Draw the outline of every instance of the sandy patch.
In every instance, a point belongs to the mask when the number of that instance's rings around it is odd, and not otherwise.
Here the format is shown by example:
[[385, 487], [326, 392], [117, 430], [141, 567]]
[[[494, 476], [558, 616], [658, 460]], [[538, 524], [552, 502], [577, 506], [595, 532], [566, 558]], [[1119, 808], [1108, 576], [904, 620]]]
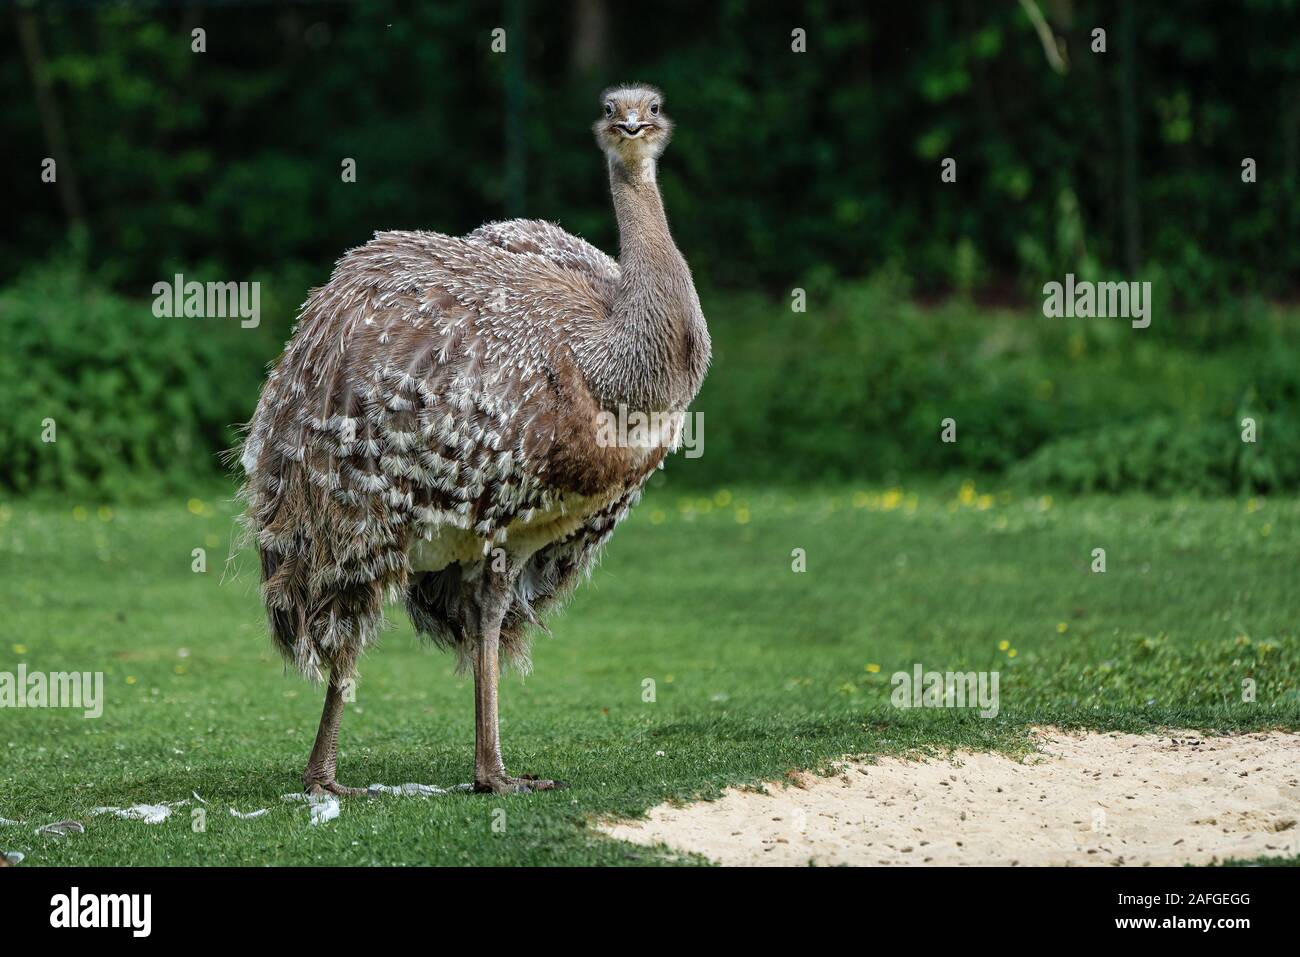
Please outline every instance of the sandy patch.
[[1300, 734], [1276, 732], [1215, 737], [1175, 732], [1160, 735], [1072, 734], [1044, 728], [1034, 733], [1038, 752], [1021, 761], [994, 754], [959, 752], [948, 758], [915, 760], [887, 757], [874, 764], [846, 760], [832, 778], [796, 772], [788, 784], [767, 785], [764, 793], [731, 789], [717, 801], [653, 808], [645, 821], [606, 823], [599, 830], [621, 840], [694, 852], [726, 865], [1171, 865], [1300, 853]]

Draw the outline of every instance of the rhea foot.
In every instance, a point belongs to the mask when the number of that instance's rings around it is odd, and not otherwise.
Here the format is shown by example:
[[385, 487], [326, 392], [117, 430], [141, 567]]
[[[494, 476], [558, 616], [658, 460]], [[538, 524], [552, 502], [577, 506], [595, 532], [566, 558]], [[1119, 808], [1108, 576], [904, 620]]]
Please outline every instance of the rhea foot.
[[507, 794], [566, 789], [568, 785], [564, 782], [538, 778], [532, 775], [512, 776], [503, 772], [489, 774], [482, 778], [475, 778], [474, 791], [480, 793]]
[[342, 797], [348, 797], [365, 796], [369, 793], [367, 789], [349, 787], [338, 784], [332, 777], [325, 779], [304, 777], [304, 793], [312, 797], [316, 797], [331, 794]]

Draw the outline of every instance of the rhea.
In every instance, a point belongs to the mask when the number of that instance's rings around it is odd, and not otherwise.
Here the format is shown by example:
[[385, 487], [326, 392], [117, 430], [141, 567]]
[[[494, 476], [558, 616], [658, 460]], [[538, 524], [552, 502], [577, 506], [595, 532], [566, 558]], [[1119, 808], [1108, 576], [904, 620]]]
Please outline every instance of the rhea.
[[[531, 633], [591, 568], [602, 546], [639, 499], [644, 482], [679, 441], [683, 420], [710, 363], [710, 341], [690, 270], [670, 234], [655, 170], [673, 129], [658, 89], [638, 84], [606, 89], [594, 133], [606, 160], [620, 247], [617, 261], [555, 225], [534, 219], [492, 222], [461, 238], [425, 231], [386, 231], [340, 258], [328, 283], [310, 292], [285, 350], [268, 375], [241, 449], [247, 524], [261, 556], [262, 592], [273, 642], [303, 676], [326, 683], [324, 710], [302, 782], [308, 794], [363, 794], [336, 781], [337, 743], [347, 684], [355, 677], [359, 657], [377, 638], [386, 601], [403, 601], [416, 630], [457, 655], [459, 670], [471, 670], [475, 687], [474, 788], [495, 793], [552, 789], [556, 781], [506, 772], [499, 740], [498, 681], [503, 663], [528, 669]], [[632, 410], [661, 425], [634, 444], [605, 442], [599, 421]]]

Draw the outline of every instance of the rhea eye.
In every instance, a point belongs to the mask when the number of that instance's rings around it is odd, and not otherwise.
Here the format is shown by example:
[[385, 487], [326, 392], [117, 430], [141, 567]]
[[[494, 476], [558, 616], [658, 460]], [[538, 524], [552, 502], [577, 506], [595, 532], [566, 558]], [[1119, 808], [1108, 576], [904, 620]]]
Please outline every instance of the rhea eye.
[[657, 102], [651, 104], [650, 109], [650, 113], [654, 116], [658, 116], [660, 112], [660, 106]]
[[614, 113], [614, 107], [612, 101], [607, 101], [605, 104], [605, 115], [608, 117], [612, 117]]

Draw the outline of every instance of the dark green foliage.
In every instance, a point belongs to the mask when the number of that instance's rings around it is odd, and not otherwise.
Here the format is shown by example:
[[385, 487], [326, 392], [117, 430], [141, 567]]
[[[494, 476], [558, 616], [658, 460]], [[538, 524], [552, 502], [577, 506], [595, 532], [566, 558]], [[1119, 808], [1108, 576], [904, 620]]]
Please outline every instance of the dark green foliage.
[[[506, 19], [493, 4], [41, 5], [36, 14], [101, 270], [129, 292], [174, 266], [208, 267], [231, 279], [296, 260], [319, 266], [380, 228], [472, 229], [485, 219], [523, 213], [552, 219], [610, 249], [615, 239], [601, 160], [588, 133], [602, 85], [634, 78], [661, 85], [679, 128], [661, 175], [674, 230], [697, 274], [707, 284], [788, 288], [815, 268], [860, 277], [895, 261], [923, 291], [985, 287], [1034, 291], [1066, 270], [1135, 269], [1124, 254], [1124, 203], [1131, 197], [1138, 215], [1141, 278], [1165, 277], [1169, 301], [1197, 304], [1231, 291], [1290, 294], [1300, 266], [1300, 5], [1293, 0], [1134, 5], [1136, 193], [1124, 188], [1121, 110], [1123, 66], [1119, 4], [1108, 0], [1042, 5], [1069, 51], [1069, 73], [1054, 74], [1018, 3], [698, 3], [675, 0], [654, 10], [607, 2], [607, 38], [589, 65], [580, 58], [573, 5], [530, 4], [504, 55], [490, 53], [491, 31]], [[0, 167], [5, 182], [25, 184], [7, 204], [14, 228], [0, 238], [0, 278], [10, 277], [57, 242], [65, 228], [54, 188], [37, 181], [47, 149], [15, 31], [0, 35], [5, 150]], [[521, 146], [524, 208], [506, 197], [508, 142]], [[510, 110], [505, 79], [511, 58], [523, 58], [525, 102]], [[207, 29], [207, 53], [190, 52], [190, 29]], [[958, 161], [957, 183], [938, 180], [943, 157]], [[1108, 29], [1106, 53], [1090, 52], [1092, 28]], [[790, 52], [794, 26], [806, 29], [808, 53]], [[1242, 184], [1241, 161], [1256, 160], [1259, 182]], [[357, 183], [339, 179], [344, 157], [357, 160]]]
[[[0, 490], [23, 492], [69, 492], [101, 499], [192, 486], [196, 477], [210, 480], [219, 468], [218, 453], [236, 442], [234, 425], [249, 418], [274, 344], [264, 329], [241, 329], [238, 319], [156, 318], [149, 299], [127, 300], [86, 282], [77, 267], [60, 263], [34, 272], [0, 294], [0, 408]], [[43, 442], [46, 419], [53, 420], [55, 442]]]

